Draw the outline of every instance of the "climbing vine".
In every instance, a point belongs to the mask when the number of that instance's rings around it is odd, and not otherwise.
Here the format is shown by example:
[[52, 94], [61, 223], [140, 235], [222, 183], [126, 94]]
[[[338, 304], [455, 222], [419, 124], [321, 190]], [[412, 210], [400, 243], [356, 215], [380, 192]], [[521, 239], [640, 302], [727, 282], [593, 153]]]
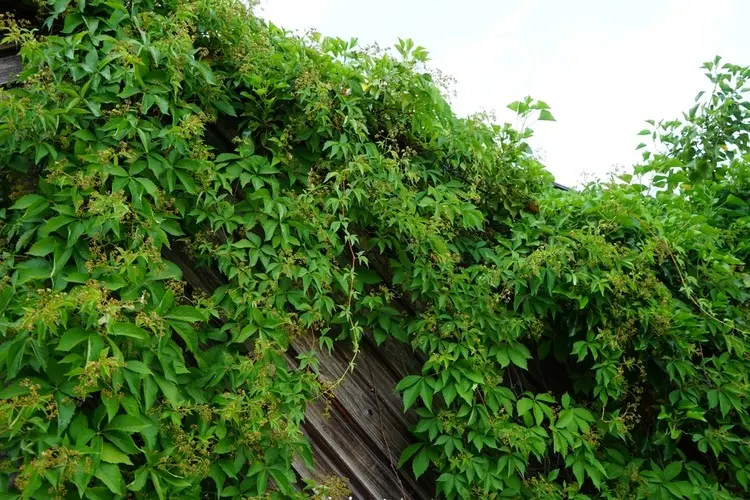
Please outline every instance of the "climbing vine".
[[[449, 498], [743, 498], [750, 493], [748, 417], [750, 194], [750, 107], [744, 92], [750, 69], [714, 61], [704, 66], [713, 87], [679, 120], [648, 123], [642, 163], [627, 175], [577, 191], [559, 191], [527, 144], [531, 121], [553, 119], [546, 102], [527, 99], [510, 104], [525, 126], [496, 125], [487, 116], [455, 117], [424, 50], [407, 39], [385, 52], [337, 39], [296, 37], [260, 20], [239, 0], [51, 0], [37, 5], [38, 23], [0, 17], [3, 41], [18, 45], [26, 69], [0, 95], [0, 492], [25, 498], [325, 497], [346, 494], [341, 481], [300, 486], [291, 463], [297, 455], [314, 468], [310, 447], [300, 430], [308, 402], [329, 396], [356, 365], [362, 336], [399, 341], [425, 358], [422, 369], [398, 383], [405, 409], [419, 414], [412, 445], [403, 450], [400, 464], [420, 477], [429, 467], [437, 473], [436, 495]], [[350, 342], [355, 352], [347, 371], [336, 382], [319, 377], [319, 353]]]

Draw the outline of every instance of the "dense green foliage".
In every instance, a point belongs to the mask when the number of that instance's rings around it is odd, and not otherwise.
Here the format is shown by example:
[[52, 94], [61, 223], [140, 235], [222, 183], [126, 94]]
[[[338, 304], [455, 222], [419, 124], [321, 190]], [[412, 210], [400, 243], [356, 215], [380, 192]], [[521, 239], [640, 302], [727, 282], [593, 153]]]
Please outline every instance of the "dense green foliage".
[[[402, 460], [417, 476], [435, 468], [438, 496], [453, 498], [738, 498], [750, 496], [750, 422], [748, 416], [750, 253], [750, 105], [742, 93], [750, 70], [716, 62], [705, 65], [713, 86], [680, 121], [655, 123], [641, 134], [654, 140], [634, 174], [578, 192], [557, 191], [526, 143], [532, 131], [491, 124], [485, 117], [456, 118], [424, 65], [427, 52], [405, 40], [397, 46], [399, 57], [359, 49], [355, 43], [316, 37], [302, 41], [258, 20], [236, 0], [51, 0], [39, 29], [30, 31], [3, 20], [6, 39], [21, 44], [26, 70], [14, 87], [0, 91], [0, 445], [0, 492], [29, 498], [138, 496], [153, 498], [328, 496], [332, 490], [312, 483], [300, 493], [290, 464], [295, 452], [311, 460], [300, 426], [307, 402], [336, 389], [317, 377], [317, 352], [370, 335], [402, 341], [427, 358], [422, 370], [399, 383], [406, 408], [417, 409], [416, 443], [403, 451]], [[198, 266], [219, 270], [228, 283], [208, 293], [186, 284], [178, 267], [164, 257], [166, 248], [185, 253]], [[525, 119], [552, 119], [546, 103], [527, 99], [510, 105]], [[209, 144], [206, 134], [221, 128], [237, 132], [232, 145]], [[292, 364], [285, 355], [292, 340], [311, 347]]]

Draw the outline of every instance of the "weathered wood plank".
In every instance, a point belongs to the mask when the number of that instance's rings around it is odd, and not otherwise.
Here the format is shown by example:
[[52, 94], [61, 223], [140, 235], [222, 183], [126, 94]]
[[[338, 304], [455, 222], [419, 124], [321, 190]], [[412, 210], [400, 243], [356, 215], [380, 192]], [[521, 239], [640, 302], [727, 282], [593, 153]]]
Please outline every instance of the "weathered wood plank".
[[13, 81], [17, 75], [21, 72], [22, 68], [21, 57], [12, 52], [8, 53], [0, 50], [0, 85]]
[[[434, 482], [429, 476], [416, 482], [407, 471], [396, 468], [401, 451], [412, 442], [408, 428], [416, 421], [413, 412], [404, 414], [400, 397], [394, 391], [395, 384], [408, 373], [396, 374], [379, 353], [379, 349], [365, 337], [361, 343], [354, 371], [347, 374], [343, 381], [335, 390], [335, 395], [329, 402], [329, 411], [326, 413], [325, 401], [319, 401], [310, 406], [306, 414], [307, 424], [312, 426], [309, 433], [319, 438], [310, 440], [316, 461], [334, 465], [330, 470], [318, 467], [310, 473], [313, 478], [320, 480], [333, 473], [350, 481], [355, 498], [403, 498], [428, 499]], [[351, 347], [341, 342], [331, 354], [319, 353], [322, 378], [330, 382], [338, 379], [346, 369], [352, 356]], [[408, 350], [398, 344], [387, 342], [398, 356], [408, 358]], [[303, 344], [296, 349], [310, 347]]]

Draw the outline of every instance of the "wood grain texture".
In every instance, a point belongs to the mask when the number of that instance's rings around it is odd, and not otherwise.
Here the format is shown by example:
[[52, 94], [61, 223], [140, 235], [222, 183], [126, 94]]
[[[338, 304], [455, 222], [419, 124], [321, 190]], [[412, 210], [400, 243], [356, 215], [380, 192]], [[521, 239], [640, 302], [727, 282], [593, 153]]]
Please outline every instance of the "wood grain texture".
[[[419, 371], [419, 364], [410, 356], [408, 347], [388, 342], [389, 356], [383, 356], [382, 346], [377, 348], [367, 336], [361, 343], [354, 369], [335, 390], [335, 397], [328, 401], [317, 401], [308, 408], [304, 429], [310, 439], [317, 465], [314, 471], [305, 471], [301, 464], [297, 464], [298, 473], [320, 480], [332, 474], [348, 479], [355, 498], [420, 499], [430, 498], [435, 478], [428, 476], [415, 481], [409, 472], [398, 468], [397, 464], [401, 451], [411, 443], [409, 427], [415, 423], [415, 415], [411, 412], [404, 414], [400, 396], [394, 392], [394, 387], [403, 376]], [[336, 381], [345, 371], [353, 354], [350, 346], [339, 342], [332, 354], [320, 353], [321, 376], [328, 381]], [[414, 368], [413, 372], [401, 371], [407, 366]], [[290, 355], [302, 346], [296, 345], [290, 351]], [[319, 464], [331, 464], [320, 468]]]
[[13, 52], [2, 51], [3, 47], [0, 45], [0, 85], [2, 85], [13, 81], [17, 75], [21, 72], [22, 67], [21, 58]]

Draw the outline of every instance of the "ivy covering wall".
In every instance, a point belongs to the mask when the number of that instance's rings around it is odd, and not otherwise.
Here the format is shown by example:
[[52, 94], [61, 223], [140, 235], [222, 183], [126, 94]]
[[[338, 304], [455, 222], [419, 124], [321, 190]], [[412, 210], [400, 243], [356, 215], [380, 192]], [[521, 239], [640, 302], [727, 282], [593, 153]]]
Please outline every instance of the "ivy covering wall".
[[[298, 485], [291, 463], [298, 454], [313, 468], [310, 447], [299, 429], [308, 402], [333, 394], [339, 382], [318, 377], [318, 353], [348, 341], [356, 352], [363, 335], [396, 339], [426, 359], [422, 369], [397, 384], [405, 405], [419, 414], [412, 445], [402, 451], [402, 464], [419, 477], [430, 467], [437, 476], [436, 495], [448, 498], [747, 498], [750, 494], [749, 384], [750, 109], [744, 93], [749, 68], [707, 62], [708, 89], [679, 120], [654, 122], [644, 131], [643, 160], [630, 174], [577, 191], [560, 192], [527, 145], [534, 119], [553, 119], [545, 102], [526, 99], [511, 104], [524, 126], [496, 125], [486, 116], [456, 118], [445, 98], [438, 75], [426, 70], [427, 52], [401, 40], [393, 53], [358, 47], [355, 41], [295, 37], [257, 18], [238, 0], [54, 0], [40, 5], [38, 25], [0, 18], [5, 41], [18, 44], [25, 67], [16, 84], [0, 91], [0, 466], [2, 498], [301, 498], [345, 493], [327, 484]], [[217, 269], [228, 283], [207, 294], [187, 284], [164, 249], [183, 253], [199, 268]], [[207, 138], [211, 130], [227, 132], [234, 142], [222, 150]], [[292, 364], [284, 357], [292, 340], [310, 346]], [[585, 131], [581, 131], [581, 155], [586, 154]]]

